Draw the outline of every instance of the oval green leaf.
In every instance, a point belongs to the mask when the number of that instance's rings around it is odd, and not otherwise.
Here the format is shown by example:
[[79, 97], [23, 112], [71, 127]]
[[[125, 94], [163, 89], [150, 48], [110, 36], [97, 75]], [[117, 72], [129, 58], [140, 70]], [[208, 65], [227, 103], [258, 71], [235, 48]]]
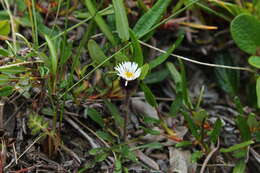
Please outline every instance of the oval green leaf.
[[11, 86], [8, 86], [0, 88], [0, 96], [7, 96], [11, 95], [13, 91], [13, 87]]
[[123, 41], [127, 41], [129, 38], [129, 27], [128, 20], [125, 7], [124, 6], [123, 0], [113, 0], [113, 4], [115, 12], [116, 25], [117, 31], [119, 35], [119, 36], [122, 40]]
[[149, 87], [143, 83], [140, 84], [142, 91], [143, 89], [143, 91], [145, 95], [146, 100], [151, 106], [156, 107], [157, 107], [158, 104], [157, 103], [155, 97]]
[[259, 109], [260, 107], [260, 76], [259, 76], [256, 83], [256, 87], [257, 99], [257, 103]]
[[0, 35], [4, 36], [8, 36], [8, 35], [10, 32], [10, 25], [8, 20], [2, 20], [4, 21], [0, 21]]
[[[103, 62], [106, 58], [106, 57], [103, 51], [95, 41], [91, 39], [91, 41], [90, 39], [87, 46], [88, 46], [89, 53], [91, 58], [92, 58], [93, 64], [95, 66]], [[105, 63], [105, 65], [108, 65], [108, 63]]]
[[250, 54], [255, 54], [258, 47], [260, 47], [260, 29], [259, 31], [260, 26], [260, 22], [253, 16], [246, 14], [242, 14], [235, 17], [235, 18], [231, 23], [231, 33], [232, 37], [239, 48], [246, 52]]
[[251, 65], [257, 68], [260, 68], [260, 57], [258, 56], [251, 56], [248, 61], [250, 65]]
[[149, 64], [144, 64], [141, 68], [141, 74], [139, 78], [141, 79], [139, 80], [144, 80], [149, 71]]

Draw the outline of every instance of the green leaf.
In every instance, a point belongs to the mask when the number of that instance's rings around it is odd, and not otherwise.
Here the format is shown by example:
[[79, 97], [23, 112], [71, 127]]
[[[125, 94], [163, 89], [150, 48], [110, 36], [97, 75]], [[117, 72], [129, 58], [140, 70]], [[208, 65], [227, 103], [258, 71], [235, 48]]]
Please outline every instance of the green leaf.
[[16, 74], [24, 72], [28, 71], [27, 70], [25, 67], [21, 66], [16, 66], [8, 67], [8, 66], [5, 68], [3, 68], [3, 65], [1, 69], [0, 67], [0, 72], [6, 74]]
[[129, 27], [128, 20], [125, 7], [124, 8], [124, 4], [123, 0], [113, 0], [113, 4], [115, 13], [116, 25], [117, 31], [119, 35], [119, 37], [123, 40], [121, 41], [125, 41], [129, 40]]
[[260, 76], [259, 76], [256, 82], [256, 87], [257, 99], [257, 103], [259, 109], [260, 107]]
[[72, 43], [69, 43], [65, 41], [62, 41], [60, 55], [60, 64], [61, 66], [66, 64], [66, 63], [72, 54], [73, 50], [72, 52]]
[[8, 36], [8, 35], [10, 32], [10, 24], [8, 20], [3, 20], [1, 21], [0, 22], [0, 35], [4, 36]]
[[1, 48], [0, 49], [0, 55], [4, 56], [6, 56], [4, 57], [9, 56], [9, 51], [5, 49]]
[[130, 29], [131, 44], [132, 42], [133, 50], [133, 61], [137, 63], [140, 66], [144, 65], [143, 64], [143, 54], [142, 49], [137, 37], [136, 37], [135, 33], [131, 30]]
[[104, 140], [105, 140], [112, 143], [113, 141], [113, 137], [109, 134], [103, 131], [98, 131], [96, 132], [98, 136]]
[[[239, 86], [239, 72], [236, 70], [220, 68], [215, 68], [214, 70], [217, 80], [218, 83], [223, 90], [228, 93], [234, 95], [236, 94]], [[219, 54], [215, 61], [216, 64], [231, 66], [234, 66], [234, 64], [232, 60], [233, 57], [226, 53], [222, 53], [224, 54]]]
[[[91, 39], [92, 40], [89, 40], [88, 44], [88, 48], [91, 59], [92, 57], [93, 65], [96, 66], [103, 62], [106, 58], [106, 56], [103, 51], [95, 41]], [[108, 65], [108, 63], [105, 63], [105, 65]]]
[[171, 0], [158, 0], [153, 7], [140, 18], [134, 27], [134, 31], [138, 37], [139, 38], [145, 35], [147, 31], [148, 31], [163, 17], [163, 13], [167, 10], [168, 5], [170, 4]]
[[250, 129], [254, 129], [259, 128], [260, 125], [256, 118], [256, 115], [252, 113], [251, 112], [248, 116], [247, 121], [247, 123]]
[[102, 152], [104, 152], [104, 148], [100, 148], [102, 147], [98, 148], [94, 148], [88, 151], [89, 154], [92, 155], [96, 155]]
[[241, 161], [237, 162], [232, 172], [233, 173], [245, 173], [246, 171], [246, 164], [244, 160], [239, 160]]
[[143, 89], [143, 91], [145, 95], [146, 100], [151, 106], [156, 107], [157, 107], [157, 103], [155, 97], [150, 89], [146, 84], [142, 83], [140, 84], [142, 91]]
[[52, 108], [48, 107], [44, 107], [41, 111], [41, 113], [45, 114], [43, 115], [54, 116], [55, 114], [55, 112]]
[[192, 153], [191, 158], [191, 162], [193, 163], [197, 163], [198, 161], [198, 159], [202, 158], [203, 154], [203, 152], [201, 151], [196, 151]]
[[150, 64], [150, 68], [151, 70], [164, 62], [172, 53], [179, 45], [182, 41], [184, 37], [184, 36], [185, 35], [181, 34], [173, 45], [169, 48], [168, 49], [167, 51], [151, 61], [150, 60], [149, 66]]
[[167, 69], [164, 69], [154, 72], [149, 73], [144, 80], [144, 83], [148, 84], [152, 84], [160, 82], [164, 80], [169, 74], [169, 70]]
[[117, 125], [122, 128], [124, 127], [124, 121], [121, 116], [116, 106], [107, 100], [105, 100], [105, 104], [109, 111], [112, 115]]
[[232, 153], [232, 156], [235, 158], [239, 158], [237, 159], [244, 158], [247, 156], [248, 152], [249, 151], [245, 148], [242, 149], [238, 150], [237, 150]]
[[45, 132], [48, 128], [49, 125], [48, 122], [43, 119], [43, 116], [39, 116], [38, 114], [30, 114], [29, 117], [28, 125], [31, 130], [31, 132], [33, 135], [38, 133], [41, 132]]
[[174, 43], [166, 52], [166, 53], [161, 54], [161, 55], [149, 62], [150, 68], [152, 69], [158, 66], [164, 62], [166, 59], [167, 61], [167, 59], [175, 49], [176, 47], [176, 46]]
[[139, 78], [140, 80], [144, 80], [149, 71], [150, 67], [149, 68], [149, 64], [144, 64], [141, 68], [141, 74]]
[[246, 118], [242, 117], [244, 116], [238, 115], [238, 118], [237, 116], [235, 123], [236, 121], [236, 125], [237, 125], [241, 135], [241, 137], [243, 141], [247, 141], [251, 139], [251, 134], [249, 126], [248, 126]]
[[256, 142], [260, 142], [260, 131], [256, 131], [258, 132], [254, 132], [256, 133], [254, 134]]
[[108, 153], [104, 152], [103, 152], [101, 153], [100, 153], [96, 155], [95, 156], [95, 161], [97, 162], [101, 162], [105, 160], [108, 156]]
[[184, 141], [180, 142], [176, 144], [175, 145], [176, 148], [185, 147], [193, 145], [192, 144], [192, 142], [190, 141]]
[[246, 52], [250, 54], [255, 54], [257, 50], [257, 49], [260, 45], [260, 32], [259, 27], [260, 29], [260, 23], [257, 19], [256, 17], [246, 14], [242, 14], [238, 16], [231, 22], [231, 33], [232, 37], [239, 48]]
[[0, 20], [10, 20], [10, 17], [7, 10], [1, 10], [0, 13]]
[[56, 50], [55, 46], [49, 37], [50, 36], [45, 35], [45, 39], [47, 42], [50, 52], [50, 59], [49, 59], [51, 63], [51, 71], [53, 75], [56, 75], [57, 71], [58, 60], [57, 53], [57, 48]]
[[122, 173], [122, 164], [120, 160], [118, 159], [116, 159], [115, 164], [115, 169], [113, 173]]
[[198, 140], [200, 137], [199, 133], [197, 132], [198, 128], [198, 127], [194, 122], [190, 115], [188, 115], [190, 114], [184, 111], [182, 111], [184, 118], [187, 122], [188, 124], [189, 129], [194, 137]]
[[182, 78], [180, 73], [178, 72], [173, 63], [169, 62], [166, 63], [168, 70], [169, 70], [172, 77], [176, 85], [176, 93], [182, 93], [183, 88], [182, 87]]
[[257, 68], [260, 68], [260, 57], [258, 56], [252, 56], [250, 57], [249, 57], [248, 61], [250, 65], [251, 65]]
[[86, 108], [85, 110], [85, 114], [86, 114], [94, 121], [102, 127], [104, 127], [104, 122], [102, 118], [102, 116], [99, 112], [92, 108]]
[[170, 115], [172, 116], [176, 116], [176, 115], [180, 110], [183, 104], [183, 101], [182, 94], [178, 93], [177, 94], [175, 99], [172, 103], [170, 109]]
[[93, 3], [92, 4], [92, 0], [85, 0], [85, 4], [89, 11], [91, 15], [92, 16], [99, 27], [100, 29], [111, 43], [114, 47], [116, 44], [116, 42], [111, 30], [102, 17], [97, 11]]
[[120, 152], [122, 156], [122, 157], [133, 161], [136, 162], [137, 160], [137, 159], [134, 152], [131, 152], [133, 151], [129, 149], [131, 148], [127, 145], [123, 145], [120, 149], [119, 153]]
[[214, 143], [216, 143], [221, 131], [222, 123], [220, 119], [218, 118], [214, 125], [213, 130], [210, 135], [210, 141]]
[[1, 87], [0, 90], [0, 96], [8, 96], [12, 94], [14, 88], [11, 86], [7, 86], [5, 87]]
[[199, 109], [198, 111], [194, 111], [193, 114], [193, 118], [194, 122], [198, 123], [196, 124], [200, 123], [199, 124], [203, 123], [204, 120], [208, 118], [209, 114], [208, 116], [208, 112], [203, 109]]
[[156, 130], [154, 130], [150, 128], [141, 127], [144, 131], [146, 135], [148, 133], [152, 135], [159, 135], [162, 133], [160, 131]]
[[221, 147], [220, 152], [226, 153], [227, 152], [232, 152], [237, 150], [242, 149], [254, 143], [254, 141], [250, 140], [248, 141], [246, 141], [242, 143], [234, 145], [228, 148], [222, 148]]
[[249, 13], [248, 9], [247, 8], [243, 8], [241, 7], [237, 4], [227, 2], [221, 1], [222, 2], [218, 1], [212, 1], [215, 3], [220, 7], [225, 9], [234, 16], [241, 15], [239, 14], [245, 13]]
[[180, 87], [181, 85], [183, 99], [185, 103], [190, 109], [194, 109], [191, 101], [190, 98], [188, 90], [187, 80], [186, 77], [186, 73], [184, 64], [181, 59], [178, 58], [180, 70], [181, 71], [180, 75], [181, 73], [181, 82]]
[[149, 116], [143, 116], [143, 121], [148, 124], [159, 124], [160, 122], [161, 121], [157, 119]]
[[3, 85], [7, 84], [10, 80], [8, 75], [2, 74], [0, 74], [0, 86]]

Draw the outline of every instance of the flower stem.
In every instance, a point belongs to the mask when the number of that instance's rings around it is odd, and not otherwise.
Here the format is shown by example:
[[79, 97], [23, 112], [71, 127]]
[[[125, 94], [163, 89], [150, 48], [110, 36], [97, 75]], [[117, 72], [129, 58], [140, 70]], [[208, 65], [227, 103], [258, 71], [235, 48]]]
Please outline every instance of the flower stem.
[[124, 101], [124, 109], [125, 113], [124, 120], [124, 125], [123, 138], [126, 143], [128, 140], [128, 131], [127, 127], [129, 119], [129, 111], [130, 95], [131, 95], [130, 91], [126, 91], [128, 90], [124, 91], [126, 92], [126, 95]]

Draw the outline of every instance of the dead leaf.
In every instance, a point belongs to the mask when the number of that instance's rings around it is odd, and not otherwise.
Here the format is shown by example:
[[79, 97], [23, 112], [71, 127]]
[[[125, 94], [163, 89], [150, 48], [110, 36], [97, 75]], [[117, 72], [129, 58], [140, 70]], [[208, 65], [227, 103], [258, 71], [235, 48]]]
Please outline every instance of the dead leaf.
[[196, 170], [196, 165], [195, 163], [191, 163], [191, 153], [188, 151], [184, 151], [176, 149], [172, 147], [169, 147], [170, 166], [169, 170], [171, 170], [168, 172], [174, 173], [172, 172], [181, 173], [194, 173]]
[[136, 150], [135, 152], [138, 158], [143, 162], [150, 167], [155, 170], [159, 170], [159, 165], [152, 159], [146, 155], [141, 151], [140, 150]]
[[137, 113], [142, 114], [143, 114], [152, 118], [159, 120], [159, 118], [156, 110], [150, 105], [149, 104], [138, 99], [131, 99], [131, 103], [132, 107]]

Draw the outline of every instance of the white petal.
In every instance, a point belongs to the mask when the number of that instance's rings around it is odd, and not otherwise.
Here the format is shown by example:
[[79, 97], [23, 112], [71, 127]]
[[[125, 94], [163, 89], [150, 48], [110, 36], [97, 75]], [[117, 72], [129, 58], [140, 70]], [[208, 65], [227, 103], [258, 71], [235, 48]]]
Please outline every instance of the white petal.
[[[128, 62], [123, 62], [117, 65], [114, 69], [117, 71], [117, 75], [123, 78], [127, 81], [129, 81], [134, 80], [140, 76], [141, 70], [142, 69], [138, 68], [138, 64], [134, 62], [126, 61]], [[133, 76], [129, 77], [126, 75], [126, 71], [127, 72], [133, 73]], [[127, 82], [124, 84], [127, 85]]]
[[138, 68], [135, 73], [137, 79], [139, 77], [141, 73], [141, 69], [139, 68]]

